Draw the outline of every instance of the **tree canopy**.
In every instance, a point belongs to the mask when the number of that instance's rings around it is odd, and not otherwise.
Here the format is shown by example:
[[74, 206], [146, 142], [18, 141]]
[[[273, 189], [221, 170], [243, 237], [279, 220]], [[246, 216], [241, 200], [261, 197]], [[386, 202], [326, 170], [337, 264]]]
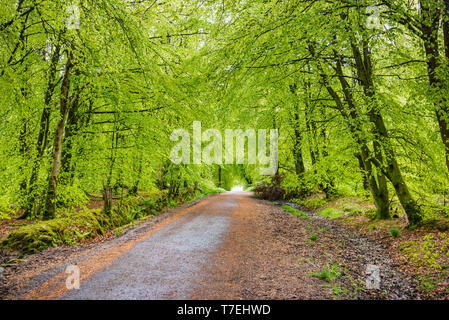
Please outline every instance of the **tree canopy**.
[[[13, 208], [20, 210], [23, 218], [55, 218], [59, 209], [83, 205], [92, 195], [101, 194], [108, 212], [114, 195], [134, 195], [141, 191], [166, 190], [172, 198], [189, 189], [230, 188], [234, 185], [278, 184], [284, 191], [284, 196], [303, 197], [318, 190], [330, 197], [340, 194], [365, 196], [374, 202], [377, 218], [389, 218], [393, 207], [404, 211], [411, 225], [447, 212], [446, 200], [449, 164], [449, 2], [445, 0], [332, 0], [328, 1], [304, 0], [269, 1], [245, 0], [197, 1], [121, 0], [17, 0], [0, 3], [0, 181], [0, 211], [6, 214]], [[279, 168], [274, 176], [262, 176], [253, 164], [175, 164], [170, 161], [171, 132], [178, 128], [191, 130], [193, 121], [201, 121], [203, 128], [279, 129]]]

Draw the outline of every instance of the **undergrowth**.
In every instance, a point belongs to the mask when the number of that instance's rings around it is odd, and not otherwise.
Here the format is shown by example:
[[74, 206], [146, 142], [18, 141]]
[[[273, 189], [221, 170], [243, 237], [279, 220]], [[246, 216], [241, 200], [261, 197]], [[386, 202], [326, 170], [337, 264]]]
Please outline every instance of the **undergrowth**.
[[291, 207], [287, 205], [283, 204], [282, 207], [284, 210], [298, 217], [299, 218], [303, 218], [310, 219], [309, 215], [308, 214], [304, 212]]

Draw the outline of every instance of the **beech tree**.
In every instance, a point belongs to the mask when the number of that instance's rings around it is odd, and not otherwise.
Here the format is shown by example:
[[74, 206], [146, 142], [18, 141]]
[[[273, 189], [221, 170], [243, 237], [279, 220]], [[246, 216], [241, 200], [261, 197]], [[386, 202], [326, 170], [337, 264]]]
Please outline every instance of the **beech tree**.
[[[436, 211], [445, 212], [449, 164], [448, 102], [449, 90], [449, 4], [447, 0], [403, 0], [259, 1], [225, 0], [220, 2], [206, 1], [51, 1], [18, 0], [0, 3], [0, 169], [1, 210], [15, 206], [23, 219], [54, 218], [64, 209], [86, 204], [90, 199], [102, 197], [105, 212], [110, 212], [114, 199], [136, 196], [140, 193], [163, 189], [171, 200], [204, 185], [228, 188], [237, 183], [256, 185], [264, 181], [280, 185], [288, 197], [304, 197], [319, 191], [327, 197], [354, 195], [368, 197], [375, 206], [377, 219], [389, 219], [393, 208], [403, 210], [411, 226], [418, 224]], [[261, 177], [257, 165], [201, 164], [177, 166], [170, 162], [171, 132], [179, 128], [190, 130], [193, 121], [201, 121], [204, 129], [279, 129], [279, 168], [274, 177]]]

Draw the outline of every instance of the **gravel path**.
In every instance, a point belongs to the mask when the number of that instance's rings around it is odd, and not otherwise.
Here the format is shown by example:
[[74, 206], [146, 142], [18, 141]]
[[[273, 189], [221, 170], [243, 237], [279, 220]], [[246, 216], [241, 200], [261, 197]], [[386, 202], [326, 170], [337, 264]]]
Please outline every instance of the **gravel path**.
[[[348, 230], [336, 221], [311, 215], [309, 219], [301, 219], [268, 202], [255, 199], [248, 192], [231, 192], [223, 194], [210, 196], [192, 205], [181, 207], [141, 226], [118, 238], [84, 247], [66, 248], [56, 248], [27, 257], [27, 261], [6, 270], [0, 283], [0, 292], [8, 292], [1, 298], [16, 299], [420, 299], [415, 282], [407, 275], [400, 273], [398, 267], [382, 244], [365, 238]], [[68, 264], [75, 264], [80, 268], [81, 289], [68, 290], [64, 284], [68, 275], [63, 271]], [[364, 289], [367, 265], [375, 265], [380, 267], [380, 289]], [[322, 272], [330, 269], [334, 270], [330, 277], [318, 277]], [[317, 238], [311, 241], [311, 234], [316, 234]]]
[[184, 216], [140, 243], [118, 258], [110, 265], [99, 271], [81, 285], [80, 290], [73, 290], [63, 296], [62, 299], [184, 299], [189, 296], [193, 288], [193, 282], [198, 279], [198, 269], [207, 262], [208, 257], [222, 240], [228, 229], [230, 222], [227, 212], [235, 205], [235, 201], [231, 199], [211, 204], [206, 211], [199, 214], [195, 211], [188, 215]]

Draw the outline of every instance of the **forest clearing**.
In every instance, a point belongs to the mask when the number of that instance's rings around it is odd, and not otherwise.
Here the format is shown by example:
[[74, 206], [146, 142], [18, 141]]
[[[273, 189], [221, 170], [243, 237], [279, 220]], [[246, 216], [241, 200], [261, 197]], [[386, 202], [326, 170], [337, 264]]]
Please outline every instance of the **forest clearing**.
[[196, 0], [18, 0], [0, 2], [0, 235], [0, 299], [314, 299], [341, 299], [410, 300], [449, 299], [449, 0], [222, 0], [218, 1]]

